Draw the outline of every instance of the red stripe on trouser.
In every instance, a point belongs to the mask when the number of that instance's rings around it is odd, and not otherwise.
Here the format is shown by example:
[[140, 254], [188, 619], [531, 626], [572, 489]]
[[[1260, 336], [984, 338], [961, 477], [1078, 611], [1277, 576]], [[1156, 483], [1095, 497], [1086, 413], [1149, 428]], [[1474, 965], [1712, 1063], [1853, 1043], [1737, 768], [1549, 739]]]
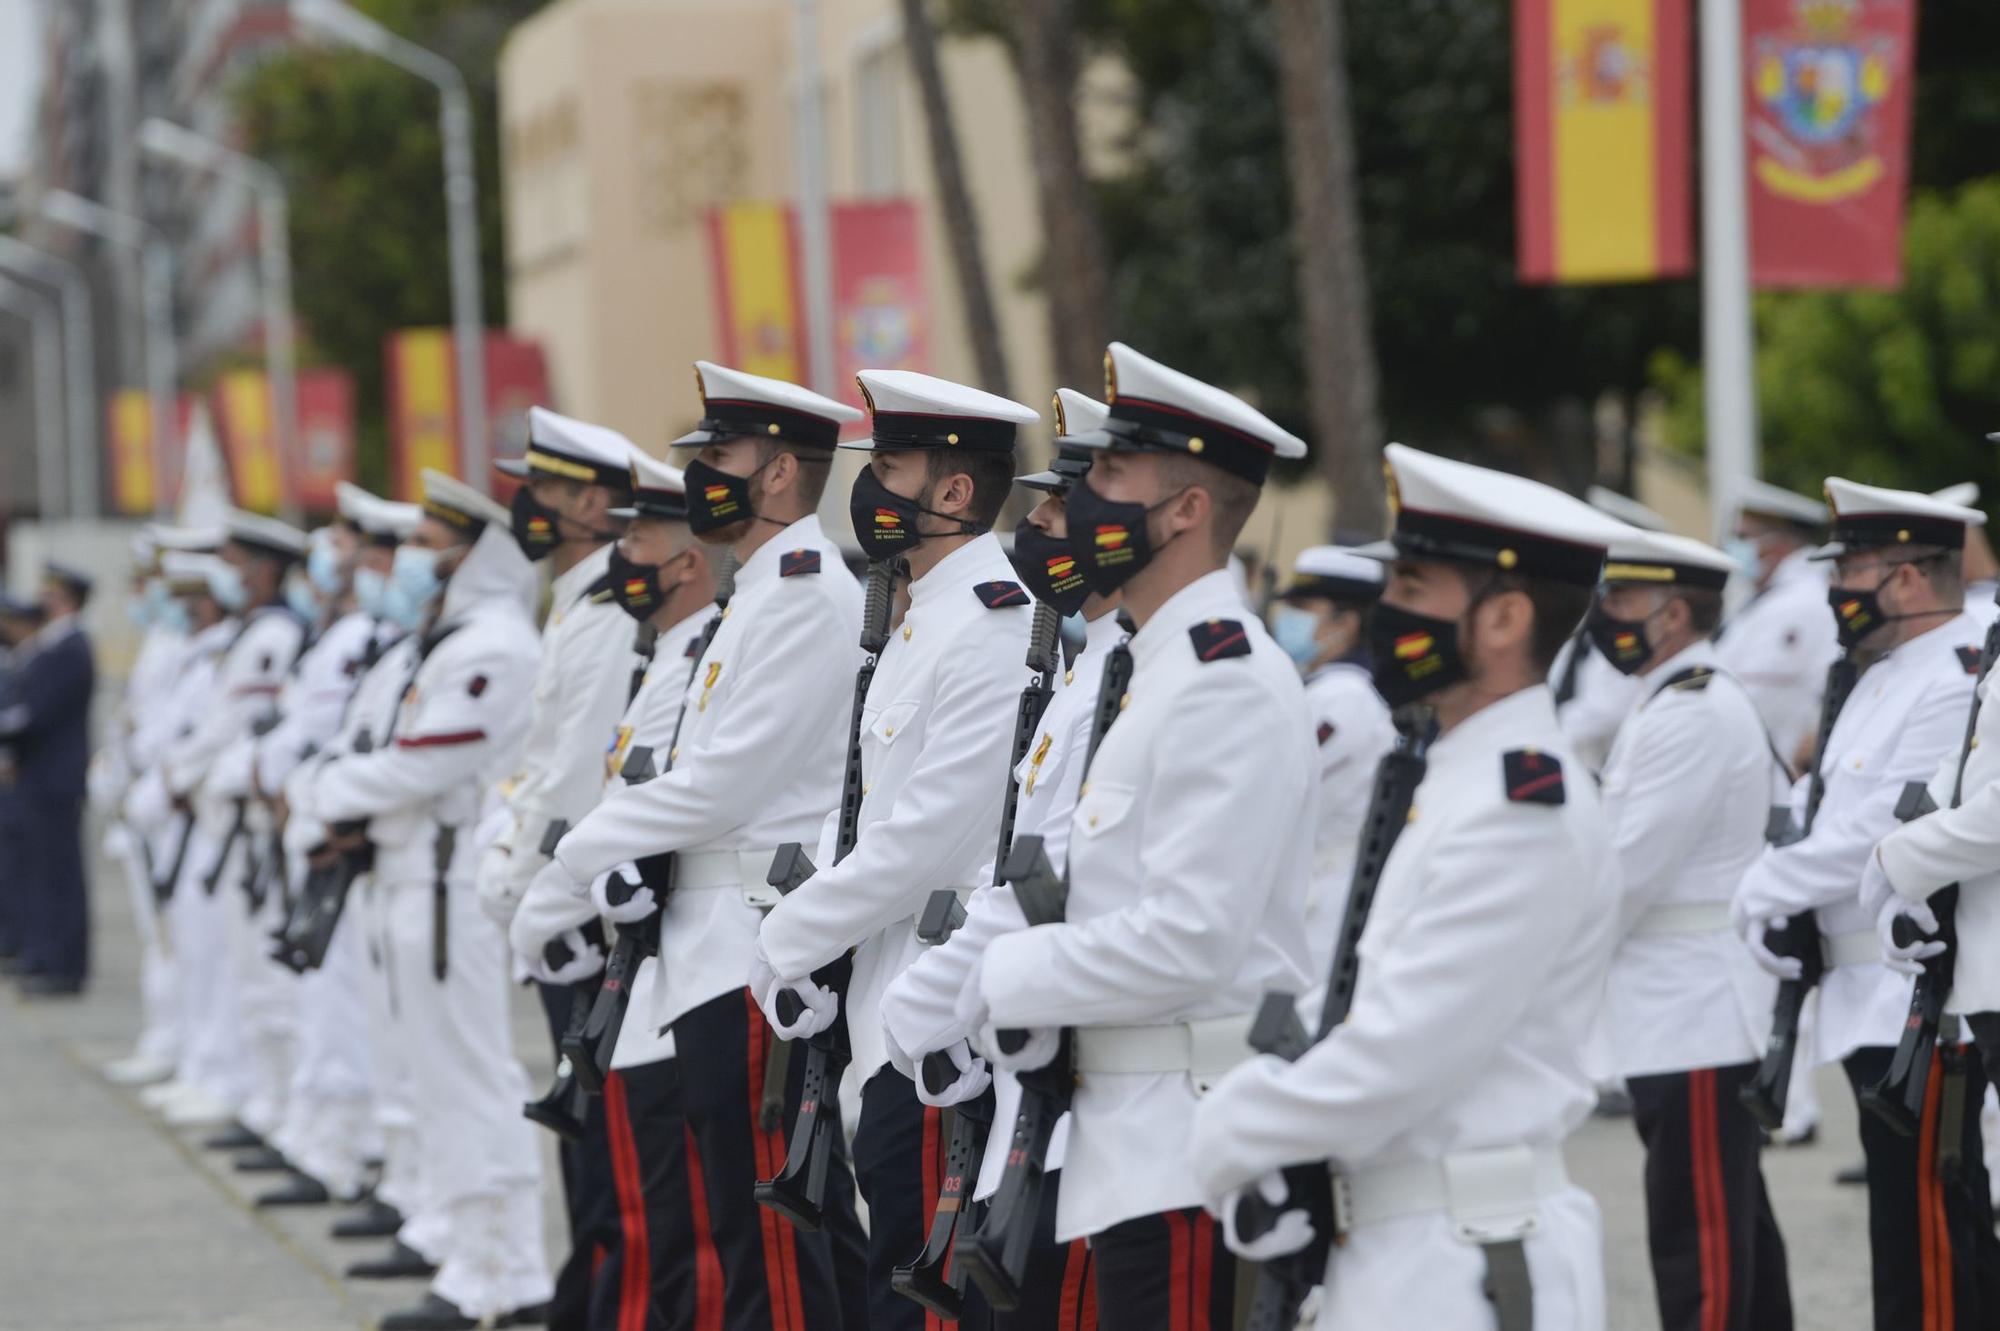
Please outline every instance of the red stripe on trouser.
[[[927, 1235], [941, 1181], [940, 1140], [941, 1111], [931, 1106], [921, 1106], [922, 1119], [921, 1174], [922, 1195], [916, 1212], [924, 1218], [924, 1231]], [[945, 1320], [928, 1309], [925, 1314], [925, 1331], [947, 1331]]]
[[1170, 1245], [1170, 1260], [1168, 1276], [1168, 1295], [1169, 1331], [1190, 1331], [1187, 1292], [1191, 1277], [1189, 1230], [1187, 1217], [1182, 1213], [1168, 1212], [1163, 1217], [1167, 1225]]
[[1191, 1284], [1191, 1325], [1194, 1331], [1211, 1331], [1212, 1268], [1215, 1245], [1214, 1218], [1205, 1212], [1197, 1214], [1194, 1221], [1192, 1238], [1193, 1256], [1193, 1272]]
[[1729, 1318], [1730, 1250], [1726, 1197], [1721, 1168], [1715, 1074], [1711, 1068], [1688, 1073], [1690, 1161], [1694, 1187], [1702, 1295], [1700, 1321], [1701, 1331], [1727, 1331]]
[[693, 1226], [695, 1281], [695, 1331], [722, 1331], [724, 1308], [723, 1292], [724, 1278], [718, 1252], [714, 1245], [708, 1212], [706, 1183], [695, 1138], [690, 1127], [684, 1125], [684, 1144]]
[[1088, 1248], [1082, 1241], [1072, 1241], [1068, 1246], [1057, 1324], [1059, 1331], [1075, 1331], [1080, 1323], [1083, 1283], [1087, 1268]]
[[650, 1293], [649, 1249], [643, 1193], [639, 1172], [636, 1144], [629, 1116], [624, 1079], [615, 1071], [606, 1078], [603, 1094], [606, 1129], [619, 1211], [623, 1246], [616, 1331], [645, 1331]]
[[[805, 1331], [792, 1226], [769, 1207], [757, 1205], [773, 1331]], [[781, 1171], [786, 1152], [782, 1129], [766, 1132], [758, 1119], [765, 1088], [765, 1071], [771, 1033], [760, 1009], [746, 988], [742, 993], [747, 1008], [748, 1108], [754, 1160], [760, 1180], [774, 1177]]]
[[1955, 1324], [1951, 1248], [1942, 1191], [1936, 1169], [1942, 1078], [1941, 1053], [1933, 1052], [1919, 1134], [1917, 1197], [1924, 1321], [1922, 1331], [1951, 1331]]

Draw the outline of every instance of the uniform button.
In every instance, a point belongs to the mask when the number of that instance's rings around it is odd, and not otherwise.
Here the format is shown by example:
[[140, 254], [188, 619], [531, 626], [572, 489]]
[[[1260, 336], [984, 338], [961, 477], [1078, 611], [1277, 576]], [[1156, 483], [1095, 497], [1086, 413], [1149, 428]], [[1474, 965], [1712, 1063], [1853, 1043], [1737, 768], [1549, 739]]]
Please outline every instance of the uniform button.
[[905, 641], [911, 640], [913, 633], [913, 627], [906, 624], [902, 629], [902, 636]]
[[872, 790], [872, 783], [864, 784], [863, 793], [865, 798]]
[[1088, 821], [1090, 827], [1094, 828], [1099, 825], [1099, 817], [1093, 814]]
[[894, 728], [885, 726], [883, 732], [884, 737], [887, 738], [892, 737], [894, 733]]
[[1067, 670], [1064, 675], [1064, 683], [1067, 684], [1073, 683], [1074, 675], [1073, 670]]
[[1128, 692], [1121, 695], [1119, 703], [1119, 709], [1121, 712], [1127, 708], [1131, 700], [1131, 694]]
[[679, 748], [676, 746], [670, 750], [669, 759], [670, 762], [677, 762], [679, 754]]

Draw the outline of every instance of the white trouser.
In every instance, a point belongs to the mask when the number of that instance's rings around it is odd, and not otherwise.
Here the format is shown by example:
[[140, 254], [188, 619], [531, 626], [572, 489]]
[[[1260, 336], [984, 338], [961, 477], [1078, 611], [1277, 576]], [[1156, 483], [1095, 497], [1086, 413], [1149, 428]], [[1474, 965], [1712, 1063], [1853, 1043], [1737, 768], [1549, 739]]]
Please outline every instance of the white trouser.
[[158, 843], [166, 837], [145, 838], [142, 834], [129, 828], [120, 840], [119, 862], [127, 882], [141, 949], [140, 964], [141, 1032], [135, 1047], [138, 1056], [175, 1063], [181, 1046], [181, 1010], [175, 980], [170, 929], [157, 904], [144, 847], [151, 845], [156, 858]]
[[430, 881], [405, 881], [385, 886], [391, 996], [409, 1056], [410, 1091], [419, 1148], [433, 1184], [426, 1190], [450, 1224], [433, 1290], [475, 1319], [546, 1301], [554, 1288], [542, 1245], [539, 1143], [520, 1107], [531, 1097], [527, 1077], [510, 1047], [509, 950], [504, 934], [481, 912], [471, 883], [455, 880], [448, 894], [447, 973], [441, 981], [434, 972], [434, 896]]
[[389, 957], [387, 894], [369, 876], [356, 881], [349, 909], [360, 922], [364, 957], [368, 970], [364, 991], [368, 1044], [372, 1052], [374, 1080], [373, 1119], [382, 1143], [383, 1170], [376, 1187], [376, 1196], [405, 1217], [397, 1239], [435, 1263], [442, 1254], [445, 1229], [443, 1214], [431, 1198], [411, 1100], [409, 1055], [404, 1027], [396, 1007], [388, 963]]
[[[1481, 1248], [1458, 1237], [1448, 1216], [1440, 1210], [1357, 1226], [1332, 1253], [1317, 1326], [1322, 1331], [1379, 1331], [1384, 1327], [1480, 1328], [1493, 1326], [1491, 1306], [1481, 1289], [1487, 1265]], [[1537, 1230], [1524, 1241], [1533, 1291], [1535, 1331], [1603, 1331], [1606, 1320], [1601, 1218], [1595, 1201], [1579, 1188], [1570, 1187], [1539, 1200]]]
[[[1789, 1088], [1785, 1114], [1780, 1133], [1787, 1137], [1796, 1137], [1817, 1125], [1821, 1117], [1821, 1109], [1816, 1090], [1813, 1066], [1805, 1052], [1797, 1056]], [[1804, 1051], [1815, 1049], [1814, 1035], [1817, 1019], [1818, 992], [1816, 988], [1807, 995], [1801, 1014], [1795, 1050]]]
[[[280, 1148], [296, 1166], [322, 1183], [337, 1196], [352, 1196], [361, 1185], [366, 1162], [381, 1153], [382, 1141], [371, 1107], [370, 974], [360, 893], [352, 892], [320, 966], [297, 981], [294, 1059]], [[303, 861], [295, 864], [293, 882], [303, 882]]]
[[172, 899], [169, 926], [175, 939], [183, 1021], [183, 1043], [178, 1075], [238, 1113], [250, 1093], [250, 1065], [235, 992], [235, 968], [231, 963], [233, 918], [242, 914], [240, 895], [220, 888], [211, 896], [203, 887], [219, 849], [219, 842], [198, 828], [192, 833]]
[[292, 1071], [298, 977], [272, 959], [272, 934], [277, 928], [282, 906], [273, 890], [260, 909], [252, 914], [245, 891], [249, 844], [247, 831], [234, 861], [217, 891], [234, 896], [231, 957], [234, 966], [238, 1017], [249, 1055], [250, 1087], [240, 1117], [250, 1129], [266, 1137], [276, 1133], [284, 1120]]

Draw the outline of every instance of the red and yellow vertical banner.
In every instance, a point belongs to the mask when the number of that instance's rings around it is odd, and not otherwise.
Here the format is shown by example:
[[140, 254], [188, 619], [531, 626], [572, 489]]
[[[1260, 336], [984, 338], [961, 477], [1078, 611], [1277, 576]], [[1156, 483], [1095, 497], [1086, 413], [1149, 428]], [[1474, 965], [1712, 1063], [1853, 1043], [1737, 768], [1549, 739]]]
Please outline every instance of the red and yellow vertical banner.
[[283, 504], [285, 478], [268, 379], [260, 370], [233, 370], [218, 376], [213, 389], [213, 406], [238, 507], [257, 512], [275, 515]]
[[112, 510], [124, 516], [150, 515], [154, 509], [159, 482], [153, 456], [151, 403], [147, 393], [139, 389], [114, 390], [107, 403], [106, 430]]
[[1517, 176], [1517, 255], [1521, 278], [1531, 282], [1578, 283], [1643, 280], [1686, 273], [1692, 266], [1691, 156], [1690, 145], [1692, 80], [1689, 0], [1514, 0], [1514, 91]]
[[710, 245], [721, 353], [726, 363], [743, 371], [795, 382], [805, 382], [808, 368], [797, 276], [795, 231], [789, 207], [777, 202], [742, 202], [719, 207], [710, 214]]
[[842, 397], [859, 410], [864, 408], [854, 376], [862, 368], [928, 370], [928, 310], [918, 212], [908, 199], [838, 205], [832, 212], [833, 283], [838, 359], [836, 381]]
[[[444, 329], [409, 329], [389, 335], [386, 350], [387, 412], [390, 431], [392, 485], [396, 499], [413, 500], [421, 496], [421, 472], [428, 467], [454, 475], [460, 475], [456, 412], [455, 371], [452, 336]], [[487, 478], [472, 481], [483, 486]]]
[[288, 460], [287, 469], [300, 507], [311, 513], [330, 513], [337, 505], [336, 483], [353, 477], [355, 449], [354, 385], [350, 373], [338, 368], [315, 368], [299, 374], [299, 456]]
[[1759, 287], [1844, 286], [1894, 288], [1901, 282], [1901, 235], [1908, 180], [1916, 0], [1746, 0], [1743, 7], [1746, 149], [1752, 280]]

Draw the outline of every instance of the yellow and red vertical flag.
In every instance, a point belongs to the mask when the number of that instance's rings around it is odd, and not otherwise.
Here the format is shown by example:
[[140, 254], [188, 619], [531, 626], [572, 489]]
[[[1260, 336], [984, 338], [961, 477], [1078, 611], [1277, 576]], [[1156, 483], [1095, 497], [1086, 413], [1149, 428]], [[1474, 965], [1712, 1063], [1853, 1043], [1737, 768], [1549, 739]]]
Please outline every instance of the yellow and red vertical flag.
[[268, 380], [262, 371], [239, 368], [220, 375], [214, 387], [214, 407], [233, 484], [236, 504], [244, 509], [267, 514], [277, 513], [283, 503], [285, 480]]
[[151, 400], [143, 389], [114, 390], [107, 404], [106, 434], [113, 510], [123, 516], [149, 515], [154, 509], [159, 478], [156, 473], [153, 444]]
[[[458, 477], [460, 450], [457, 434], [454, 353], [451, 333], [446, 329], [422, 328], [396, 331], [386, 339], [388, 413], [392, 442], [392, 487], [397, 498], [414, 500], [422, 496], [421, 474], [426, 467]], [[470, 482], [483, 488], [489, 478], [477, 477]]]
[[722, 353], [726, 363], [748, 372], [793, 382], [805, 382], [808, 368], [800, 309], [796, 236], [790, 209], [779, 202], [740, 202], [718, 207], [711, 215], [711, 248]]
[[1517, 174], [1517, 252], [1521, 278], [1531, 282], [1578, 283], [1643, 280], [1687, 273], [1692, 265], [1691, 159], [1692, 81], [1689, 0], [1514, 0], [1514, 91]]

